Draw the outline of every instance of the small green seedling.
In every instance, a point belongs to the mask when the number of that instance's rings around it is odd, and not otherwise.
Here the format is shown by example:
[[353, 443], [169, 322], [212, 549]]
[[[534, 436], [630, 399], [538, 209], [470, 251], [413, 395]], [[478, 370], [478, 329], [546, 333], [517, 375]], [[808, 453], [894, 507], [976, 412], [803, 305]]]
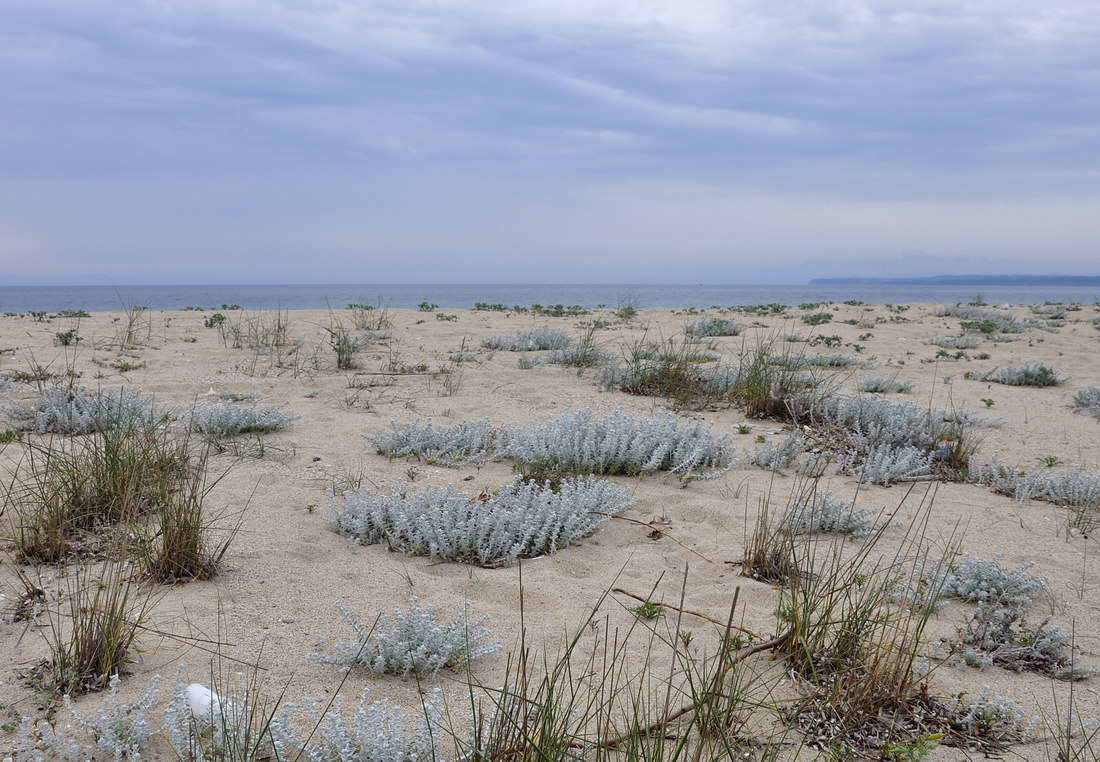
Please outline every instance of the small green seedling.
[[662, 605], [647, 601], [638, 606], [628, 608], [629, 611], [639, 618], [647, 621], [651, 621], [664, 614], [664, 610]]

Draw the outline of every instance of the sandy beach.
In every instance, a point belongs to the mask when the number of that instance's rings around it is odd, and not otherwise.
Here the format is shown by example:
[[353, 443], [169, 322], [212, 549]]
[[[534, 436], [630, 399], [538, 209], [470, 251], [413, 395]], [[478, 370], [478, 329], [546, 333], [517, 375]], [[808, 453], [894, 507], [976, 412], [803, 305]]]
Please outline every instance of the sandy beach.
[[[547, 362], [552, 352], [492, 350], [482, 341], [547, 326], [591, 341], [617, 364], [643, 343], [682, 339], [685, 324], [711, 318], [734, 321], [744, 329], [736, 336], [700, 337], [699, 350], [731, 364], [762, 343], [786, 353], [851, 357], [848, 367], [813, 368], [840, 395], [867, 395], [857, 385], [871, 376], [903, 382], [910, 390], [882, 397], [971, 417], [969, 435], [978, 456], [1032, 471], [1100, 473], [1100, 419], [1074, 406], [1075, 394], [1100, 384], [1100, 312], [1090, 304], [1054, 317], [1022, 307], [982, 307], [1033, 324], [1021, 333], [963, 331], [959, 316], [938, 315], [938, 305], [828, 304], [779, 312], [646, 310], [623, 319], [611, 310], [559, 316], [508, 311], [412, 310], [252, 312], [245, 310], [96, 313], [86, 317], [0, 317], [0, 368], [4, 405], [34, 402], [39, 385], [76, 382], [92, 390], [135, 389], [178, 411], [234, 393], [244, 405], [277, 406], [294, 420], [283, 431], [241, 437], [238, 450], [210, 454], [208, 476], [221, 477], [205, 499], [206, 509], [230, 544], [213, 578], [166, 585], [131, 576], [156, 598], [119, 686], [124, 698], [142, 695], [154, 674], [164, 676], [160, 707], [181, 682], [211, 684], [211, 675], [259, 676], [264, 694], [296, 704], [327, 701], [337, 689], [351, 707], [364, 688], [415, 713], [422, 696], [438, 688], [457, 719], [469, 715], [468, 676], [447, 670], [417, 680], [350, 670], [308, 658], [356, 637], [336, 607], [340, 602], [364, 624], [420, 599], [449, 621], [467, 602], [502, 647], [469, 665], [478, 684], [499, 687], [515, 656], [522, 629], [533, 663], [555, 658], [577, 632], [577, 675], [591, 652], [630, 635], [623, 675], [639, 671], [650, 652], [654, 692], [672, 664], [661, 639], [675, 638], [681, 657], [704, 663], [718, 650], [736, 590], [735, 624], [762, 642], [784, 632], [780, 586], [741, 575], [744, 551], [764, 505], [776, 516], [809, 485], [874, 512], [891, 525], [872, 539], [823, 534], [799, 535], [801, 544], [856, 559], [872, 541], [867, 563], [911, 569], [917, 553], [932, 558], [955, 549], [1046, 579], [1028, 613], [1027, 627], [1049, 622], [1074, 635], [1073, 666], [1100, 669], [1100, 528], [1088, 524], [1097, 506], [1071, 509], [1047, 500], [1017, 499], [963, 479], [913, 478], [886, 486], [864, 483], [853, 473], [836, 473], [840, 455], [814, 426], [776, 418], [750, 418], [739, 404], [711, 402], [686, 412], [667, 399], [603, 387], [599, 368], [573, 368]], [[483, 500], [515, 478], [514, 461], [496, 460], [455, 467], [381, 455], [369, 438], [421, 421], [443, 427], [486, 418], [495, 429], [536, 427], [584, 409], [598, 419], [619, 410], [641, 421], [670, 410], [703, 417], [715, 438], [726, 438], [734, 466], [715, 479], [680, 479], [668, 473], [603, 477], [625, 489], [633, 506], [569, 548], [498, 569], [444, 561], [351, 542], [333, 530], [334, 491], [448, 485]], [[1055, 711], [1100, 718], [1100, 676], [1072, 682], [1034, 671], [965, 665], [957, 643], [977, 604], [947, 597], [923, 630], [919, 658], [931, 697], [1004, 697], [1041, 720], [1028, 741], [929, 737], [928, 759], [978, 759], [988, 752], [1012, 759], [1056, 758]], [[16, 753], [18, 717], [67, 722], [60, 701], [32, 688], [28, 677], [49, 657], [49, 622], [67, 612], [66, 585], [80, 567], [127, 562], [104, 546], [93, 559], [74, 557], [61, 564], [22, 565], [9, 541], [0, 552], [0, 590], [5, 596], [0, 633], [0, 708], [4, 711], [0, 758]], [[770, 650], [735, 665], [759, 706], [744, 710], [737, 733], [747, 758], [829, 758], [810, 733], [799, 732], [796, 711], [815, 690]], [[823, 453], [816, 482], [792, 466], [774, 471], [745, 462], [763, 445], [787, 442], [792, 430], [804, 431], [806, 453]], [[8, 499], [0, 535], [13, 537], [18, 474], [26, 472], [28, 442], [46, 442], [52, 435], [27, 432], [0, 450]], [[978, 378], [993, 369], [1039, 363], [1054, 367], [1065, 382], [1046, 387], [1008, 385]], [[360, 337], [355, 318], [392, 322], [348, 357], [351, 368], [337, 369], [334, 330]], [[269, 326], [282, 320], [286, 339], [274, 348], [236, 346], [230, 327]], [[23, 589], [17, 573], [29, 574], [45, 592], [41, 612], [32, 620], [11, 615]], [[672, 607], [649, 621], [631, 611], [640, 601], [613, 589], [707, 616], [681, 615]], [[944, 348], [927, 340], [966, 335], [971, 348]], [[166, 741], [156, 741], [145, 758], [172, 759]], [[88, 712], [104, 695], [95, 691], [75, 699]], [[831, 313], [830, 321], [811, 326], [803, 317]], [[207, 327], [216, 312], [227, 322]]]

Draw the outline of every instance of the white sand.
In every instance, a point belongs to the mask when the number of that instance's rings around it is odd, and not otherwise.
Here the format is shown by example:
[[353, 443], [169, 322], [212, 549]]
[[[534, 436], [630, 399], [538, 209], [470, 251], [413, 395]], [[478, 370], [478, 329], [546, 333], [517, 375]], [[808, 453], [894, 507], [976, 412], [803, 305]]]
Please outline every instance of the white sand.
[[[471, 492], [498, 487], [513, 477], [506, 462], [457, 470], [385, 459], [362, 437], [421, 417], [445, 425], [487, 416], [496, 425], [531, 425], [583, 407], [648, 417], [663, 408], [657, 399], [600, 391], [592, 373], [548, 365], [522, 371], [516, 361], [535, 355], [484, 351], [481, 337], [543, 325], [568, 329], [597, 317], [561, 318], [447, 310], [457, 321], [436, 320], [430, 312], [394, 311], [393, 339], [360, 353], [361, 372], [336, 372], [326, 338], [326, 311], [290, 312], [290, 335], [303, 341], [298, 363], [317, 356], [322, 370], [276, 366], [272, 357], [223, 346], [217, 330], [202, 327], [210, 312], [144, 313], [152, 329], [143, 346], [124, 352], [108, 348], [126, 318], [115, 313], [34, 323], [29, 317], [0, 319], [0, 370], [27, 370], [33, 363], [80, 372], [82, 384], [137, 387], [165, 403], [186, 404], [212, 389], [259, 394], [261, 405], [289, 402], [287, 411], [300, 417], [288, 430], [266, 436], [270, 457], [233, 463], [228, 455], [212, 459], [212, 471], [233, 467], [211, 495], [209, 506], [242, 525], [215, 580], [160, 588], [150, 626], [173, 637], [147, 632], [124, 683], [128, 695], [141, 693], [153, 673], [171, 677], [182, 666], [184, 682], [210, 682], [212, 648], [222, 655], [214, 670], [232, 668], [228, 658], [257, 663], [273, 693], [288, 682], [287, 697], [326, 699], [343, 677], [339, 669], [307, 660], [309, 653], [354, 636], [334, 607], [341, 600], [364, 621], [402, 606], [412, 593], [449, 616], [469, 600], [475, 613], [487, 613], [504, 650], [475, 664], [475, 675], [487, 685], [499, 682], [519, 631], [519, 569], [483, 569], [350, 545], [327, 525], [330, 480], [361, 474], [365, 482], [386, 486], [415, 472], [417, 484], [457, 484]], [[915, 382], [915, 392], [890, 398], [978, 414], [1003, 423], [980, 428], [982, 453], [1029, 468], [1048, 455], [1093, 474], [1100, 470], [1100, 420], [1072, 410], [1073, 393], [1100, 382], [1100, 332], [1093, 326], [1094, 308], [1070, 313], [1067, 325], [1050, 333], [1032, 329], [1013, 343], [985, 343], [967, 353], [989, 352], [990, 360], [921, 362], [937, 353], [923, 339], [959, 333], [959, 319], [933, 317], [927, 304], [894, 314], [887, 307], [835, 306], [835, 322], [812, 329], [799, 322], [796, 308], [786, 318], [725, 315], [752, 327], [741, 337], [714, 340], [729, 360], [758, 336], [830, 334], [865, 346], [862, 357], [878, 359], [877, 369], [853, 371], [844, 386], [870, 374]], [[651, 539], [639, 524], [614, 520], [578, 546], [522, 564], [528, 643], [554, 653], [562, 638], [582, 626], [602, 595], [615, 585], [644, 596], [662, 578], [656, 598], [675, 602], [687, 572], [686, 607], [724, 620], [734, 589], [741, 587], [738, 622], [763, 636], [776, 633], [777, 588], [739, 576], [735, 565], [764, 496], [780, 511], [797, 480], [756, 469], [735, 469], [720, 479], [681, 486], [675, 478], [613, 478], [638, 500], [629, 516], [643, 523], [663, 516], [673, 538]], [[1074, 628], [1082, 665], [1100, 667], [1100, 569], [1097, 539], [1067, 535], [1068, 510], [1043, 502], [1019, 502], [973, 485], [918, 483], [898, 514], [905, 526], [888, 530], [881, 549], [891, 553], [919, 517], [918, 504], [934, 491], [928, 541], [943, 546], [954, 534], [965, 551], [985, 559], [999, 554], [1007, 567], [1035, 561], [1034, 573], [1048, 577], [1050, 592], [1034, 608], [1035, 623], [1048, 613], [1061, 628]], [[975, 694], [984, 684], [1035, 713], [1068, 701], [1070, 685], [1039, 675], [943, 663], [930, 678], [934, 695]], [[36, 625], [0, 624], [0, 701], [34, 717], [45, 714], [18, 674], [49, 654]], [[597, 333], [601, 343], [617, 355], [640, 337], [672, 336], [697, 315], [656, 309]], [[1056, 388], [1011, 387], [963, 379], [964, 372], [1039, 361], [1049, 362], [1072, 380]], [[415, 704], [417, 686], [409, 681], [352, 674], [342, 690], [351, 700], [369, 682], [375, 695]], [[937, 614], [929, 629], [929, 654], [942, 654], [972, 607], [956, 601]], [[395, 364], [436, 370], [464, 345], [480, 359], [456, 367], [449, 396], [443, 375], [376, 375]], [[859, 505], [891, 510], [904, 500], [908, 486], [861, 488]], [[623, 632], [635, 622], [624, 596], [609, 595], [597, 616]], [[1100, 676], [1075, 685], [1079, 712], [1086, 717], [1100, 716]], [[780, 422], [751, 419], [752, 433], [734, 437], [737, 447], [753, 448], [757, 434], [778, 440], [786, 435]], [[719, 436], [747, 422], [737, 408], [705, 412]], [[713, 649], [716, 637], [712, 624], [687, 618], [697, 652]], [[848, 500], [856, 490], [855, 480], [829, 470], [821, 486]], [[54, 346], [54, 335], [75, 326], [84, 339], [75, 351]], [[454, 675], [426, 679], [459, 701], [464, 687]], [[14, 590], [14, 565], [9, 555], [0, 566], [0, 584], [8, 595]], [[53, 611], [57, 609], [58, 569], [43, 568]], [[1041, 744], [1013, 748], [1008, 754], [1031, 760], [1046, 753]], [[108, 366], [122, 358], [146, 367], [121, 374]], [[0, 456], [10, 470], [22, 448], [10, 443]], [[28, 398], [30, 387], [12, 385], [1, 393], [8, 398]], [[939, 747], [933, 759], [965, 758], [961, 750]], [[844, 319], [888, 320], [870, 327], [841, 324]], [[852, 354], [851, 347], [818, 347], [805, 351]], [[0, 733], [0, 750], [11, 750], [15, 734]], [[594, 628], [582, 637], [585, 649], [598, 637]], [[788, 683], [775, 696], [798, 695]]]

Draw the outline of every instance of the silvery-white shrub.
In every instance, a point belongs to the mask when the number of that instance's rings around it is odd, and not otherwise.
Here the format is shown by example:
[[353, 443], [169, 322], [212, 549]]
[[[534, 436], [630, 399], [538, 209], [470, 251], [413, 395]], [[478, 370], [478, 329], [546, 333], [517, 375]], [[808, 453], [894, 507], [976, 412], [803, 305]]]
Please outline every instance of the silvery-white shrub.
[[164, 422], [168, 417], [168, 413], [157, 409], [151, 396], [145, 396], [135, 389], [100, 390], [92, 391], [83, 386], [54, 385], [40, 390], [32, 403], [13, 402], [4, 411], [5, 416], [20, 428], [42, 434], [53, 433], [68, 435], [88, 434], [108, 429], [140, 428]]
[[461, 611], [450, 622], [440, 623], [431, 605], [421, 606], [419, 599], [414, 596], [409, 598], [408, 609], [398, 609], [390, 615], [382, 615], [366, 623], [360, 621], [340, 602], [336, 608], [358, 636], [355, 641], [339, 643], [335, 647], [336, 655], [311, 654], [310, 658], [321, 663], [361, 668], [373, 675], [387, 674], [425, 676], [445, 668], [460, 669], [470, 662], [499, 650], [500, 644], [490, 640], [491, 630], [482, 626], [490, 617], [486, 614], [471, 620], [469, 616], [471, 604], [466, 603]]
[[443, 762], [448, 759], [445, 741], [449, 741], [441, 691], [435, 689], [416, 712], [409, 713], [387, 699], [368, 701], [370, 689], [367, 685], [361, 693], [353, 716], [345, 719], [343, 697], [337, 696], [322, 715], [314, 701], [307, 701], [308, 727], [316, 729], [308, 743], [293, 726], [294, 706], [287, 705], [272, 724], [272, 732], [282, 760], [302, 759], [311, 762]]
[[450, 427], [438, 428], [430, 421], [423, 423], [419, 420], [403, 429], [391, 422], [389, 432], [369, 438], [380, 454], [391, 458], [414, 457], [434, 465], [456, 467], [467, 464], [484, 462], [494, 457], [498, 444], [498, 434], [492, 428], [488, 419], [464, 422]]
[[1006, 466], [995, 456], [987, 458], [971, 457], [969, 464], [968, 479], [973, 483], [981, 484], [999, 493], [1011, 496], [1018, 500], [1038, 499], [1073, 508], [1090, 508], [1100, 506], [1100, 474], [1086, 474], [1077, 466], [1064, 470], [1038, 469], [1028, 470]]
[[847, 367], [864, 364], [864, 360], [859, 358], [841, 354], [832, 354], [808, 355], [803, 356], [808, 365], [822, 367]]
[[540, 326], [514, 334], [491, 336], [482, 339], [482, 345], [487, 349], [518, 352], [563, 349], [573, 341], [565, 330], [544, 326]]
[[1027, 609], [1023, 606], [1006, 606], [998, 602], [979, 604], [974, 615], [967, 623], [962, 633], [962, 644], [969, 647], [962, 650], [963, 659], [968, 665], [980, 667], [996, 665], [1016, 670], [1034, 671], [1062, 680], [1077, 680], [1096, 674], [1098, 670], [1074, 665], [1072, 635], [1050, 624], [1050, 617], [1044, 618], [1036, 627], [1028, 627], [1025, 621]]
[[770, 440], [760, 445], [753, 451], [745, 451], [745, 457], [740, 465], [757, 467], [774, 472], [781, 472], [790, 467], [809, 447], [809, 441], [797, 430], [792, 432], [783, 441], [776, 445]]
[[864, 452], [851, 452], [838, 457], [837, 472], [857, 476], [862, 482], [881, 485], [888, 485], [903, 480], [927, 475], [931, 473], [933, 462], [933, 456], [921, 448], [910, 446], [899, 446], [883, 443], [871, 447]]
[[1055, 304], [1048, 304], [1046, 305], [1033, 305], [1029, 308], [1032, 313], [1040, 316], [1048, 320], [1062, 320], [1066, 318], [1068, 314], [1066, 306]]
[[879, 397], [830, 395], [816, 400], [809, 411], [809, 418], [816, 426], [833, 429], [855, 449], [865, 452], [876, 446], [885, 444], [897, 447], [914, 447], [928, 451], [947, 428], [944, 423], [945, 411], [932, 412], [912, 402], [895, 402]]
[[1041, 718], [1037, 715], [1028, 716], [1021, 705], [1014, 701], [998, 696], [990, 698], [991, 690], [989, 686], [983, 686], [974, 697], [966, 701], [959, 697], [952, 698], [944, 702], [943, 709], [961, 726], [974, 729], [976, 737], [1000, 740], [1027, 741], [1034, 737]]
[[730, 319], [714, 318], [702, 318], [684, 326], [684, 333], [689, 336], [710, 337], [723, 337], [738, 336], [745, 330], [743, 326]]
[[553, 553], [593, 533], [604, 521], [634, 505], [623, 487], [589, 477], [562, 480], [558, 491], [516, 478], [496, 494], [471, 497], [448, 487], [428, 486], [413, 494], [407, 485], [395, 486], [389, 493], [366, 487], [345, 493], [335, 507], [334, 530], [362, 544], [386, 543], [392, 550], [491, 567], [515, 564], [516, 559]]
[[1035, 563], [1025, 563], [1013, 570], [1001, 564], [999, 554], [990, 559], [983, 559], [964, 554], [960, 560], [950, 563], [939, 562], [934, 565], [922, 560], [915, 564], [911, 582], [913, 587], [918, 587], [934, 599], [953, 598], [972, 603], [992, 604], [1025, 609], [1033, 603], [1037, 595], [1047, 589], [1046, 578], [1029, 574]]
[[780, 524], [784, 529], [797, 534], [826, 533], [844, 534], [856, 538], [867, 537], [877, 529], [874, 519], [878, 512], [868, 509], [856, 509], [853, 501], [832, 501], [830, 492], [824, 492], [796, 500], [785, 511]]
[[1001, 311], [969, 305], [944, 305], [933, 309], [931, 315], [955, 317], [963, 321], [971, 321], [975, 322], [990, 321], [995, 325], [996, 329], [1004, 333], [1022, 333], [1029, 329], [1041, 325], [1036, 321], [1021, 321], [1016, 319], [1011, 315]]
[[582, 409], [532, 429], [511, 428], [506, 432], [500, 457], [524, 463], [538, 463], [581, 474], [616, 474], [639, 475], [662, 471], [697, 479], [713, 478], [727, 471], [733, 462], [727, 447], [731, 436], [716, 439], [701, 418], [664, 413], [654, 418], [637, 420], [620, 410], [596, 420], [590, 410]]
[[877, 377], [868, 377], [857, 382], [857, 389], [862, 392], [875, 393], [908, 393], [912, 392], [915, 386], [913, 382], [907, 381], [900, 381], [895, 378]]
[[149, 689], [132, 703], [123, 703], [118, 696], [119, 676], [114, 674], [108, 682], [108, 691], [95, 711], [85, 714], [80, 713], [68, 694], [61, 699], [73, 723], [63, 727], [43, 720], [36, 723], [28, 716], [20, 722], [16, 751], [21, 759], [43, 762], [47, 760], [60, 760], [64, 762], [116, 762], [123, 760], [138, 762], [142, 759], [142, 749], [156, 734], [157, 730], [150, 724], [150, 714], [159, 694], [160, 676], [154, 676]]
[[998, 367], [983, 373], [967, 374], [967, 378], [972, 378], [977, 380], [1015, 386], [1028, 386], [1041, 387], [1056, 386], [1065, 383], [1067, 379], [1059, 375], [1057, 369], [1040, 362], [1021, 366], [1012, 366]]
[[220, 403], [201, 401], [193, 404], [186, 419], [189, 430], [212, 436], [231, 436], [246, 433], [264, 433], [282, 430], [288, 427], [294, 419], [283, 412], [288, 403], [263, 407], [255, 405], [246, 406], [230, 403]]
[[1077, 392], [1074, 396], [1074, 403], [1076, 407], [1081, 408], [1100, 419], [1100, 388], [1094, 387], [1088, 387]]
[[977, 337], [970, 335], [962, 335], [960, 336], [942, 336], [932, 337], [924, 341], [925, 345], [930, 345], [948, 349], [965, 350], [978, 348], [980, 341]]
[[990, 560], [973, 557], [965, 553], [959, 562], [948, 566], [943, 572], [941, 596], [954, 597], [964, 601], [982, 603], [999, 603], [1003, 606], [1029, 606], [1033, 603], [1035, 596], [1046, 589], [1046, 579], [1028, 573], [1035, 563], [1026, 563], [1012, 571], [1000, 563], [1000, 556], [995, 556]]

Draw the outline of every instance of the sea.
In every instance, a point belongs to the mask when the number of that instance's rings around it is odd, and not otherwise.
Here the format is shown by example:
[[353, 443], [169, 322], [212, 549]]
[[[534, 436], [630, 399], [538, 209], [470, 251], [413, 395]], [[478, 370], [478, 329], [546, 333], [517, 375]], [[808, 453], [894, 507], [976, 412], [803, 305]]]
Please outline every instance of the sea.
[[1047, 302], [1092, 304], [1100, 302], [1100, 286], [977, 286], [846, 284], [782, 285], [526, 284], [344, 284], [220, 285], [162, 285], [0, 286], [0, 313], [57, 312], [61, 310], [118, 311], [138, 306], [153, 310], [216, 309], [234, 305], [246, 309], [341, 309], [352, 303], [399, 309], [425, 306], [443, 309], [470, 309], [480, 305], [530, 306], [534, 304], [614, 308], [629, 305], [639, 308], [702, 308], [768, 304], [796, 305], [809, 302], [840, 302], [855, 300], [870, 304], [985, 302], [989, 304], [1035, 304]]

